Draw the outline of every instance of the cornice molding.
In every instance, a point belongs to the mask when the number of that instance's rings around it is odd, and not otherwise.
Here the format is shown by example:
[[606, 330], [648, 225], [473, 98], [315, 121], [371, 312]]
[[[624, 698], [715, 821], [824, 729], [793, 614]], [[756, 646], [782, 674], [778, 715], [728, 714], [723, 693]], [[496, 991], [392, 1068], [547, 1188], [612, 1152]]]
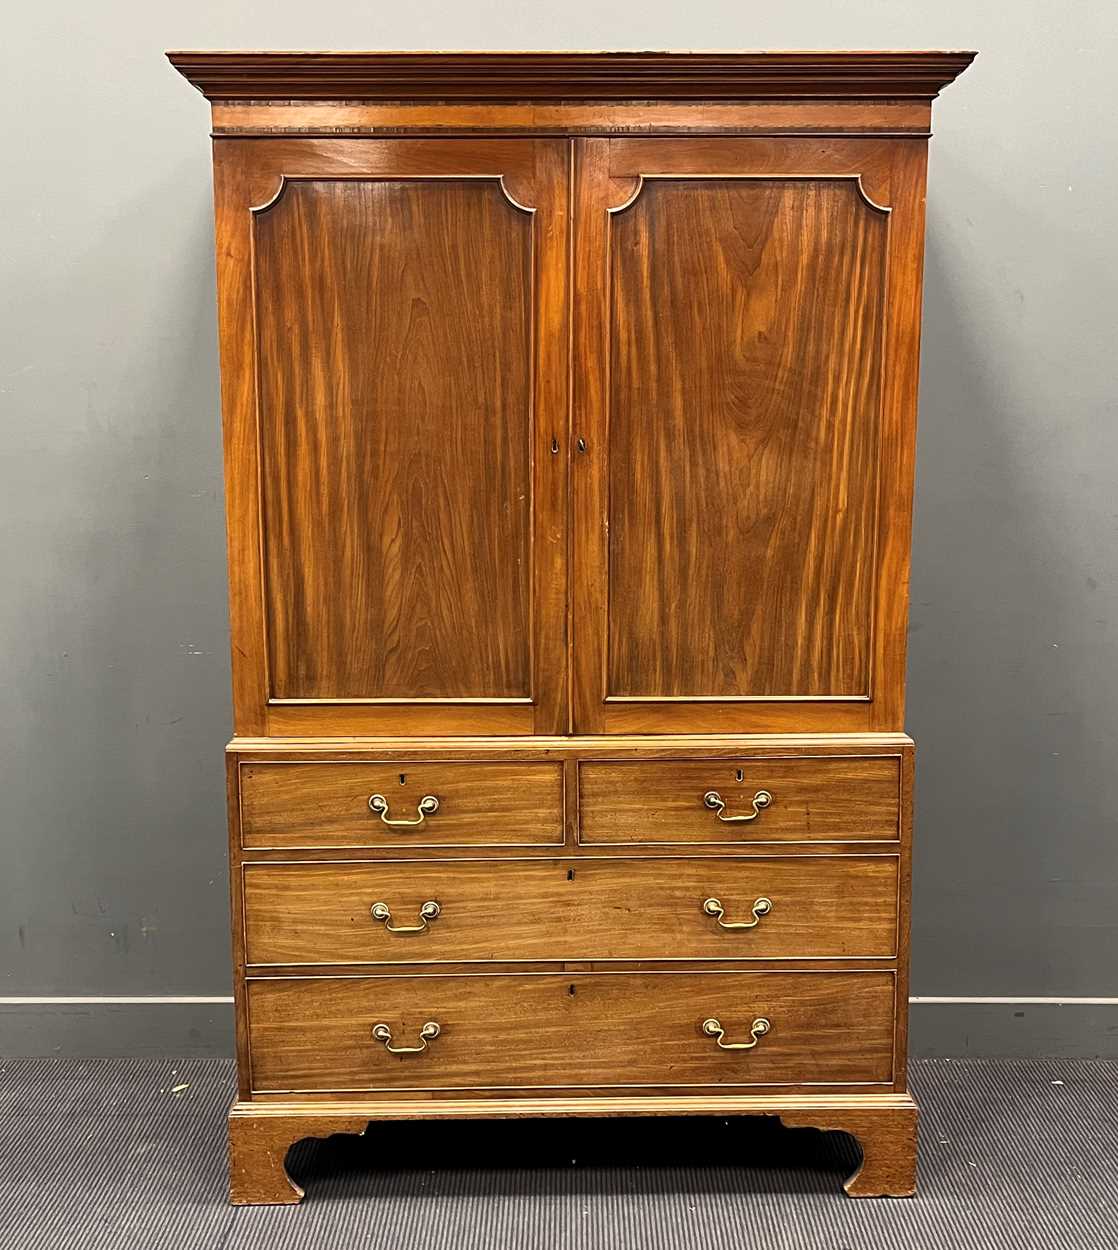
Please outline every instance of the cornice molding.
[[172, 51], [167, 54], [172, 65], [210, 100], [434, 101], [589, 100], [709, 100], [933, 98], [969, 65], [976, 54], [968, 51], [684, 52], [330, 52]]

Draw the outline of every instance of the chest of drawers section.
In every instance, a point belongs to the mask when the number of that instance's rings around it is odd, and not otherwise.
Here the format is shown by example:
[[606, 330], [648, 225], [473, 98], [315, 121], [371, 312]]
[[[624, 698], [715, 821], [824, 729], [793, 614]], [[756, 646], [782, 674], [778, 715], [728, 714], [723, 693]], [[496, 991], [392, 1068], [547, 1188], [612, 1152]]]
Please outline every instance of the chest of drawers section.
[[517, 746], [504, 755], [438, 747], [233, 751], [229, 763], [242, 1099], [255, 1102], [562, 1097], [792, 1091], [904, 1090], [903, 1040], [911, 743], [894, 735], [874, 742], [782, 742], [779, 750], [735, 742], [602, 749], [598, 743]]

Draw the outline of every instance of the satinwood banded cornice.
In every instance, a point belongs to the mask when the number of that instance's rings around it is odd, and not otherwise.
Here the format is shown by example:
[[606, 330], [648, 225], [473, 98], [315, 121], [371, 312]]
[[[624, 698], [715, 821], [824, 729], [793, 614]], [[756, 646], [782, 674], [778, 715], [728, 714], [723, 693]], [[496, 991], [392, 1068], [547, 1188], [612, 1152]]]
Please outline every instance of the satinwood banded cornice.
[[525, 101], [656, 100], [932, 99], [975, 59], [971, 51], [590, 52], [330, 52], [172, 51], [167, 54], [171, 64], [210, 100], [431, 101]]

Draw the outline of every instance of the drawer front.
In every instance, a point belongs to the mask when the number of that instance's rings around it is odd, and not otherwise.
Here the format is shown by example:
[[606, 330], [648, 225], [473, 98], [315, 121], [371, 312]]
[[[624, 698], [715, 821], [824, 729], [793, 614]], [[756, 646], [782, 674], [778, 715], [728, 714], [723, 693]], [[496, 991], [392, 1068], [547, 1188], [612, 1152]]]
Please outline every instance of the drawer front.
[[580, 841], [584, 845], [657, 843], [662, 844], [853, 840], [897, 840], [900, 810], [900, 761], [898, 757], [813, 757], [770, 759], [755, 757], [737, 758], [581, 763], [578, 768]]
[[563, 766], [557, 763], [400, 761], [388, 763], [302, 762], [297, 763], [245, 762], [240, 767], [241, 838], [245, 848], [404, 847], [471, 845], [561, 845], [563, 841]]
[[[894, 977], [890, 972], [726, 973], [589, 973], [254, 980], [248, 986], [253, 1086], [258, 1093], [369, 1092], [435, 1089], [532, 1089], [889, 1083], [893, 1072]], [[387, 1046], [411, 1048], [411, 1053], [392, 1054]], [[750, 1049], [722, 1049], [753, 1043]]]
[[246, 958], [254, 965], [488, 961], [536, 961], [890, 957], [896, 954], [898, 861], [894, 855], [875, 856], [724, 857], [635, 859], [586, 857], [572, 860], [310, 864], [247, 863], [244, 868]]

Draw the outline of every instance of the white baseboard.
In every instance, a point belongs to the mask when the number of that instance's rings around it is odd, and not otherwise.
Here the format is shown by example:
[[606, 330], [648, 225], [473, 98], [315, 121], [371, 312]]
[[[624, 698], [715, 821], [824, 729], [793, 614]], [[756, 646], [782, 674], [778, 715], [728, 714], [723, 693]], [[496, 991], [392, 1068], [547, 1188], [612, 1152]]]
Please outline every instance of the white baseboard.
[[233, 996], [178, 996], [144, 995], [142, 996], [26, 996], [0, 997], [0, 1006], [9, 1005], [85, 1005], [120, 1004], [233, 1004]]
[[[0, 1006], [9, 1005], [181, 1004], [233, 1004], [233, 996], [183, 996], [141, 995], [137, 996], [28, 996], [0, 997]], [[910, 996], [910, 1004], [1057, 1005], [1118, 1005], [1118, 997], [1046, 996], [1019, 997], [1009, 996]]]
[[911, 996], [909, 1000], [910, 1004], [953, 1004], [1012, 1005], [1118, 1005], [1118, 997], [1037, 996], [1031, 997], [996, 996]]

